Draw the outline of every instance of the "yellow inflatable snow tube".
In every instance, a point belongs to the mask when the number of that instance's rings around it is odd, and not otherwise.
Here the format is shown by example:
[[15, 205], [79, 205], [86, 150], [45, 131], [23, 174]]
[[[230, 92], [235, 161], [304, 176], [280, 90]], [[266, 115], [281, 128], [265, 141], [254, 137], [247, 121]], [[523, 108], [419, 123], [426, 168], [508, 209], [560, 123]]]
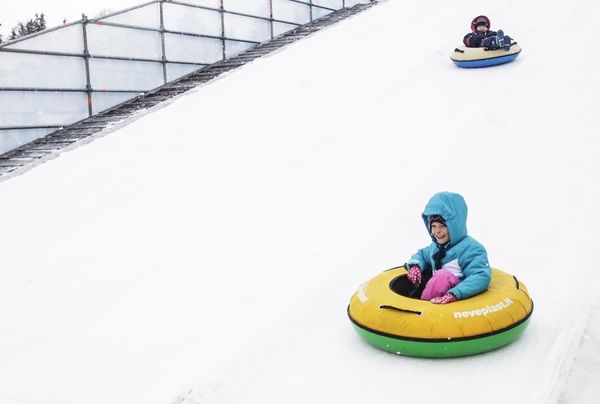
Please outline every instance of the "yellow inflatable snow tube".
[[384, 272], [359, 287], [356, 293], [352, 296], [348, 309], [348, 314], [357, 332], [369, 343], [386, 351], [413, 356], [436, 357], [446, 357], [470, 355], [491, 350], [507, 344], [517, 338], [527, 326], [533, 310], [533, 303], [524, 284], [515, 277], [498, 269], [493, 269], [491, 282], [488, 290], [476, 296], [444, 305], [437, 305], [430, 302], [401, 295], [395, 286], [399, 281], [406, 282], [406, 267], [397, 267]]

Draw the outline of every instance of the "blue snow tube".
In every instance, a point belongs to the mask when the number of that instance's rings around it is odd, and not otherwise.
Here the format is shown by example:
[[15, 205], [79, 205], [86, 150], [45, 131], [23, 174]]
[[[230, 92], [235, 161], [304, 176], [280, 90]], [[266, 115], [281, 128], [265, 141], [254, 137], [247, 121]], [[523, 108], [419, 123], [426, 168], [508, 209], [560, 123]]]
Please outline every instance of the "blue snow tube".
[[507, 63], [513, 61], [518, 56], [522, 49], [521, 50], [520, 46], [514, 41], [508, 51], [503, 49], [490, 50], [483, 48], [472, 48], [464, 47], [456, 48], [452, 54], [451, 59], [458, 67], [467, 68], [476, 68], [493, 66]]

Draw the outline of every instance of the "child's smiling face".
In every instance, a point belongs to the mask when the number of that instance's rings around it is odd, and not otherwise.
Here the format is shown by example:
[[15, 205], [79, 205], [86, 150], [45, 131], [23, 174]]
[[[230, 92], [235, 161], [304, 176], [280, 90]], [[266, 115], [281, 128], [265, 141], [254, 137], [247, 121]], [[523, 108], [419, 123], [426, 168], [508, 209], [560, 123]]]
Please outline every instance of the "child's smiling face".
[[487, 32], [488, 30], [487, 26], [482, 24], [478, 25], [477, 24], [476, 30], [479, 32]]
[[437, 222], [433, 222], [431, 225], [431, 233], [432, 235], [435, 239], [438, 244], [442, 244], [442, 245], [448, 242], [449, 240], [449, 234], [447, 226], [441, 223]]

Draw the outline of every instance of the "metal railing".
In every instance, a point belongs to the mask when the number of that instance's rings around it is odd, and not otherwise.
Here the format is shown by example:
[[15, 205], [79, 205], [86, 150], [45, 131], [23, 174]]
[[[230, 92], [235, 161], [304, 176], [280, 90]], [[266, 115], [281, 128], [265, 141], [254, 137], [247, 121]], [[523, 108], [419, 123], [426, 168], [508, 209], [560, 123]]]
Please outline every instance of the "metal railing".
[[155, 0], [90, 20], [84, 14], [80, 20], [0, 44], [0, 153], [4, 152], [157, 87], [193, 71], [237, 54], [290, 30], [342, 8], [370, 1], [366, 0]]

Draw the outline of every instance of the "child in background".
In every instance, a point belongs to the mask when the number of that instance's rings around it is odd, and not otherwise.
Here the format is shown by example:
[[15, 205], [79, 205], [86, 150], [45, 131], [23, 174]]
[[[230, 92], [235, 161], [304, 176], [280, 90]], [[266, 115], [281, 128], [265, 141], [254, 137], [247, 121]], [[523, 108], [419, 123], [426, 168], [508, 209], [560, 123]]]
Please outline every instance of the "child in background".
[[507, 51], [510, 50], [510, 46], [512, 41], [509, 36], [504, 36], [502, 29], [497, 32], [490, 30], [491, 23], [488, 17], [482, 15], [474, 18], [471, 23], [471, 28], [472, 32], [465, 35], [463, 39], [465, 46], [473, 48], [482, 47], [489, 49], [498, 49], [502, 48]]
[[467, 234], [466, 220], [467, 216], [467, 206], [462, 196], [455, 193], [441, 192], [434, 195], [425, 207], [422, 217], [426, 227], [433, 241], [431, 245], [421, 249], [411, 257], [407, 264], [409, 281], [415, 286], [420, 286], [422, 279], [422, 273], [427, 270], [432, 270], [432, 276], [427, 282], [421, 295], [421, 300], [428, 300], [436, 304], [444, 304], [467, 298], [483, 292], [488, 288], [491, 278], [491, 269], [489, 265], [486, 250], [481, 244]]

